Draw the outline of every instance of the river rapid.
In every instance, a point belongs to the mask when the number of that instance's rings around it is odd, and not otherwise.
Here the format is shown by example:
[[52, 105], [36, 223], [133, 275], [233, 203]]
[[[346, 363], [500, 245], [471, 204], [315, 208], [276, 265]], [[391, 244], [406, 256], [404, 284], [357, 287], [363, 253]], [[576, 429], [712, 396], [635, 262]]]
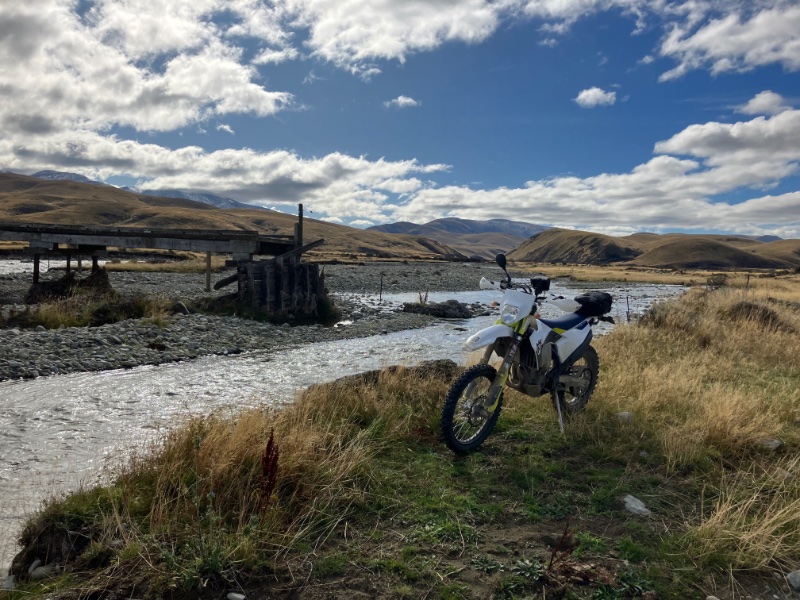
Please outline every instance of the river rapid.
[[[190, 417], [217, 411], [235, 411], [241, 407], [290, 402], [298, 391], [309, 385], [392, 364], [414, 365], [425, 360], [447, 358], [464, 363], [461, 345], [469, 333], [493, 323], [495, 315], [456, 321], [441, 321], [424, 328], [367, 337], [300, 345], [275, 351], [260, 351], [231, 356], [209, 356], [186, 362], [96, 372], [76, 373], [0, 383], [0, 427], [4, 433], [0, 440], [0, 566], [10, 564], [21, 523], [49, 497], [103, 480], [104, 466], [123, 460], [131, 450], [144, 449], [167, 429]], [[625, 322], [627, 310], [635, 316], [654, 302], [680, 294], [685, 288], [678, 286], [629, 284], [553, 285], [551, 293], [571, 297], [586, 287], [609, 290], [615, 297], [614, 317]], [[386, 311], [394, 310], [404, 302], [417, 302], [420, 296], [414, 294], [348, 295], [346, 299]], [[488, 304], [501, 297], [497, 291], [430, 292], [429, 303], [453, 299], [468, 303], [478, 302]], [[557, 308], [545, 304], [541, 312], [547, 317], [562, 314]], [[595, 332], [601, 334], [609, 327], [602, 324]]]

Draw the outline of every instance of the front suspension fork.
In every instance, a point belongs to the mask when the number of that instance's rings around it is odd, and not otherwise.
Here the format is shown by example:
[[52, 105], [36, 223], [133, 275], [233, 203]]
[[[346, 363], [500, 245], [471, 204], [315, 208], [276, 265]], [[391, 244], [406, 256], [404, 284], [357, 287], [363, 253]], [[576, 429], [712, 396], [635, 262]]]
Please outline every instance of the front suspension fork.
[[[498, 370], [495, 378], [487, 393], [486, 399], [484, 401], [487, 410], [491, 413], [496, 409], [502, 392], [506, 384], [511, 366], [517, 353], [520, 344], [522, 340], [522, 336], [515, 333], [509, 348]], [[493, 348], [490, 347], [485, 354], [490, 355]], [[488, 363], [488, 355], [486, 359]]]

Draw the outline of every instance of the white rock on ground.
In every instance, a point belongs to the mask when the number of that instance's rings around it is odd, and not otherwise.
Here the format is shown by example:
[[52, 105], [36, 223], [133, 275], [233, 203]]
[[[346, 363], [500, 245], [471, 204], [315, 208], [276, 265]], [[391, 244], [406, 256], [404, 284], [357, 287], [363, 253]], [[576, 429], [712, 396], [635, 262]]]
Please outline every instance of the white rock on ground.
[[634, 514], [642, 516], [650, 516], [652, 513], [641, 500], [629, 494], [622, 497], [622, 501], [624, 502], [626, 510]]

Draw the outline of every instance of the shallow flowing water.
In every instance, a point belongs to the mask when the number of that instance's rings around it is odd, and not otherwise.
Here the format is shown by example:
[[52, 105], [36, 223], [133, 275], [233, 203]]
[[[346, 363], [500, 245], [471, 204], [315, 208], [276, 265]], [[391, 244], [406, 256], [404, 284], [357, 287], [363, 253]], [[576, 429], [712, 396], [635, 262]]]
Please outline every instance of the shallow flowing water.
[[[366, 338], [327, 342], [285, 349], [276, 353], [258, 352], [233, 356], [212, 356], [188, 362], [101, 372], [79, 373], [28, 380], [0, 382], [0, 512], [0, 566], [9, 563], [14, 549], [13, 541], [25, 516], [33, 512], [45, 497], [99, 480], [103, 464], [123, 457], [130, 448], [144, 448], [148, 440], [156, 440], [162, 431], [189, 416], [264, 404], [290, 402], [297, 392], [311, 384], [393, 364], [411, 365], [430, 359], [449, 358], [463, 363], [462, 343], [469, 333], [493, 323], [495, 315], [459, 321], [440, 322], [429, 327]], [[659, 285], [591, 285], [593, 289], [608, 289], [615, 297], [614, 318], [625, 321], [628, 308], [635, 315], [656, 301], [679, 294], [685, 288]], [[497, 291], [470, 292], [430, 292], [428, 302], [438, 302], [453, 298], [466, 303], [480, 302], [488, 304], [501, 298]], [[403, 302], [419, 301], [417, 293], [359, 297], [360, 302], [390, 311]], [[551, 293], [572, 297], [576, 292], [575, 286], [553, 286]], [[541, 311], [544, 316], [557, 316], [562, 311], [545, 304]], [[602, 323], [596, 334], [610, 327]]]

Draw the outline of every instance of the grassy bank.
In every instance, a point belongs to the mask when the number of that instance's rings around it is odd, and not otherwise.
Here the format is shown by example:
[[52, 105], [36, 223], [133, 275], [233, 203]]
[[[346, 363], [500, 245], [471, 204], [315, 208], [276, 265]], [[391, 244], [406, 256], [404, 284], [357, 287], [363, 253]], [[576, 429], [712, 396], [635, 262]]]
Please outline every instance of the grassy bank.
[[[112, 483], [53, 501], [29, 522], [21, 538], [26, 548], [14, 564], [23, 573], [35, 558], [68, 566], [64, 574], [19, 588], [11, 597], [196, 597], [198, 589], [209, 597], [243, 589], [249, 597], [381, 598], [704, 598], [708, 592], [725, 599], [748, 593], [759, 598], [766, 585], [782, 585], [772, 574], [797, 568], [800, 555], [800, 357], [796, 355], [800, 326], [797, 277], [783, 280], [791, 302], [754, 289], [696, 290], [681, 299], [656, 306], [640, 324], [622, 326], [595, 343], [601, 359], [601, 380], [589, 408], [561, 435], [547, 399], [535, 400], [510, 393], [496, 431], [478, 453], [457, 459], [438, 440], [438, 416], [444, 394], [457, 371], [453, 365], [387, 370], [305, 390], [291, 406], [196, 419], [173, 431], [153, 448], [143, 448], [110, 475]], [[627, 493], [644, 501], [653, 514], [643, 518], [626, 512], [620, 499]]]
[[593, 266], [589, 265], [572, 265], [534, 264], [516, 262], [513, 266], [519, 270], [545, 274], [552, 278], [565, 277], [577, 281], [598, 282], [603, 281], [649, 283], [658, 283], [691, 286], [706, 286], [709, 282], [720, 281], [733, 287], [762, 289], [775, 294], [777, 288], [783, 288], [782, 281], [797, 282], [796, 272], [785, 270], [753, 271], [716, 271], [685, 269], [664, 269], [618, 265]]
[[42, 326], [49, 330], [64, 327], [77, 327], [98, 326], [127, 319], [149, 319], [159, 323], [165, 322], [173, 303], [165, 298], [156, 296], [140, 296], [129, 299], [122, 299], [113, 295], [97, 297], [78, 296], [42, 303], [31, 307], [27, 306], [21, 309], [13, 309], [4, 315], [0, 313], [0, 328], [18, 327], [31, 329]]

